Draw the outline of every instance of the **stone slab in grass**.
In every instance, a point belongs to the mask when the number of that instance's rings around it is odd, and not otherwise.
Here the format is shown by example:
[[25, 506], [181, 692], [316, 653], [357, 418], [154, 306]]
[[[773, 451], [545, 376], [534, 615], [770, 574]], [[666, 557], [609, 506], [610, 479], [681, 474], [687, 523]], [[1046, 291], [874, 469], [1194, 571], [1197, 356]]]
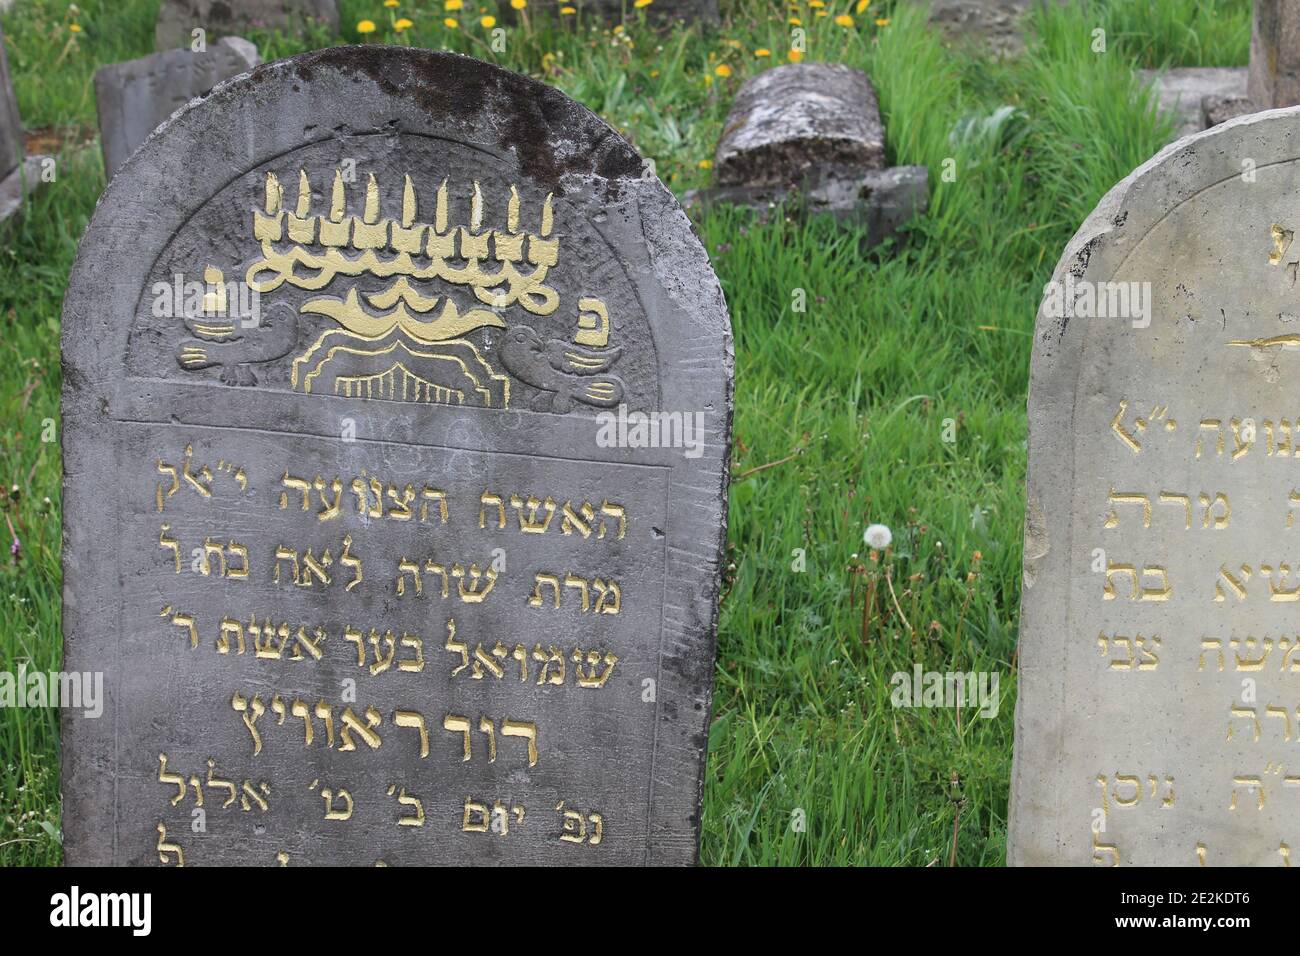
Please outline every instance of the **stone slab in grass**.
[[861, 229], [864, 233], [864, 245], [873, 246], [882, 242], [914, 217], [923, 215], [928, 207], [928, 170], [922, 166], [906, 166], [877, 170], [859, 170], [817, 167], [807, 171], [799, 186], [757, 186], [717, 187], [690, 193], [684, 198], [688, 208], [698, 207], [703, 213], [720, 204], [748, 207], [764, 219], [779, 208], [783, 214], [803, 216], [829, 215], [844, 226]]
[[1300, 307], [1295, 296], [1300, 244], [1300, 107], [1242, 116], [1166, 148], [1109, 191], [1067, 246], [1045, 291], [1035, 325], [1028, 404], [1029, 432], [1018, 692], [1008, 845], [1010, 864], [1102, 866], [1286, 866], [1295, 843], [1299, 648], [1295, 616], [1300, 587], [1294, 515], [1300, 504], [1300, 425], [1293, 386], [1300, 369]]
[[812, 166], [831, 165], [869, 170], [885, 167], [884, 136], [877, 96], [865, 73], [843, 64], [799, 63], [771, 68], [746, 81], [736, 95], [717, 146], [714, 164], [714, 179], [717, 186], [776, 186], [797, 182]]
[[337, 35], [340, 26], [337, 0], [163, 0], [155, 25], [155, 48], [160, 51], [192, 46], [193, 30], [203, 29], [208, 45], [223, 36], [242, 35], [253, 29], [268, 29], [299, 35], [314, 25], [322, 27], [332, 35]]
[[1032, 0], [931, 0], [929, 6], [931, 23], [943, 31], [947, 39], [963, 44], [980, 44], [996, 55], [1007, 56], [1023, 52], [1024, 44], [1022, 20]]
[[1171, 116], [1175, 126], [1173, 140], [1206, 129], [1206, 114], [1203, 102], [1207, 97], [1234, 100], [1247, 97], [1247, 70], [1243, 67], [1182, 67], [1165, 70], [1138, 70], [1138, 77], [1142, 84], [1153, 83], [1158, 110]]
[[182, 109], [125, 162], [105, 191], [80, 246], [63, 309], [63, 620], [65, 669], [103, 677], [103, 714], [62, 711], [63, 846], [69, 864], [689, 864], [697, 858], [726, 517], [733, 362], [727, 306], [704, 251], [676, 200], [623, 138], [588, 110], [552, 88], [465, 56], [397, 47], [335, 47], [263, 66]]
[[224, 37], [200, 53], [186, 49], [173, 49], [134, 60], [108, 65], [95, 72], [94, 84], [106, 176], [110, 179], [119, 167], [158, 126], [193, 98], [206, 94], [220, 82], [253, 69], [261, 62], [255, 46], [241, 37]]

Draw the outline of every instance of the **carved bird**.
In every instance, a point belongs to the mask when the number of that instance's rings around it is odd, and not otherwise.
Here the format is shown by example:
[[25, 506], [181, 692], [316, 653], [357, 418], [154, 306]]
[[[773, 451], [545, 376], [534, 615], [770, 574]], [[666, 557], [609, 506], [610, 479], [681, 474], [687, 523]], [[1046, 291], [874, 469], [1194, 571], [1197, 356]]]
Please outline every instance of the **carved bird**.
[[276, 317], [248, 328], [229, 322], [214, 333], [210, 318], [184, 319], [190, 331], [201, 337], [184, 339], [177, 348], [177, 361], [186, 371], [221, 366], [220, 380], [225, 384], [235, 386], [255, 385], [258, 381], [249, 366], [274, 360], [288, 354], [297, 344], [299, 329], [298, 312], [284, 302], [272, 307], [271, 314]]
[[571, 410], [575, 401], [598, 407], [612, 407], [618, 405], [624, 394], [624, 384], [614, 376], [594, 377], [607, 371], [621, 356], [622, 348], [597, 351], [578, 346], [563, 340], [550, 340], [544, 343], [533, 329], [528, 327], [515, 327], [508, 332], [499, 349], [500, 360], [507, 370], [517, 379], [544, 392], [533, 403], [534, 410], [564, 414]]

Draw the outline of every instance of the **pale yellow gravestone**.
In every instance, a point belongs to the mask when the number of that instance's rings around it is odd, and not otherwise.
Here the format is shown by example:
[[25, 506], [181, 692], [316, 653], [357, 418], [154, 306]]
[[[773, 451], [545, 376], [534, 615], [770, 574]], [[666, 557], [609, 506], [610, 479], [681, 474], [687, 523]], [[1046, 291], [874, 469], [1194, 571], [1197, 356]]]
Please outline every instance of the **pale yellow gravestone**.
[[1019, 688], [1008, 853], [1011, 864], [1128, 865], [1289, 865], [1292, 847], [1300, 847], [1300, 528], [1293, 519], [1300, 510], [1300, 243], [1300, 108], [1249, 115], [1171, 145], [1112, 190], [1083, 225], [1058, 264], [1036, 322], [1029, 402], [1030, 433]]

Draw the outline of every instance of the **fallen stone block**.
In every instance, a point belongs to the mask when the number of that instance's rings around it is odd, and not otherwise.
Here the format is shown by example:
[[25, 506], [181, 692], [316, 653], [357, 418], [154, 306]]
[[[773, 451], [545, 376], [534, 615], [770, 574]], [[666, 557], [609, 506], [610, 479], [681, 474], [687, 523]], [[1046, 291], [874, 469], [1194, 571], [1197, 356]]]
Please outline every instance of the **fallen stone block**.
[[868, 170], [885, 167], [884, 130], [874, 89], [864, 72], [838, 63], [787, 64], [763, 72], [746, 82], [738, 92], [726, 122], [715, 154], [714, 173], [717, 186], [782, 186], [798, 181], [809, 168], [820, 165], [848, 167]]

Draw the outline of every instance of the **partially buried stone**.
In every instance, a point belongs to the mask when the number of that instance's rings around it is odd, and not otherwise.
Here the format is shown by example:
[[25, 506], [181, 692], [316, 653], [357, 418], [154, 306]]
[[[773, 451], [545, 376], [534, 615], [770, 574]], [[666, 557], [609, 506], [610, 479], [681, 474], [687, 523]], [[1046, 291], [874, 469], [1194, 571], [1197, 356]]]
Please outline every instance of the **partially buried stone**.
[[195, 38], [194, 31], [202, 29], [206, 43], [211, 44], [223, 36], [242, 35], [253, 29], [265, 29], [300, 35], [312, 27], [320, 27], [332, 35], [339, 31], [339, 14], [337, 0], [163, 0], [155, 25], [155, 48], [160, 51], [181, 47], [191, 47]]
[[200, 53], [178, 48], [134, 60], [105, 66], [95, 73], [94, 82], [106, 177], [111, 178], [123, 161], [164, 121], [193, 98], [206, 94], [219, 82], [253, 69], [261, 62], [255, 46], [246, 40], [227, 36]]
[[827, 165], [872, 170], [885, 166], [884, 135], [876, 95], [865, 73], [842, 64], [800, 62], [769, 69], [746, 82], [737, 93], [717, 146], [713, 175], [718, 186], [772, 186], [797, 183], [811, 166]]
[[716, 187], [686, 194], [687, 208], [698, 206], [703, 212], [719, 204], [747, 207], [764, 219], [775, 210], [802, 216], [828, 214], [842, 225], [862, 229], [865, 246], [877, 245], [895, 233], [902, 225], [925, 212], [928, 206], [928, 170], [922, 166], [906, 166], [877, 170], [858, 170], [833, 167], [812, 167], [796, 186], [752, 186]]
[[105, 191], [79, 249], [63, 310], [64, 668], [103, 675], [103, 717], [64, 710], [62, 784], [65, 858], [72, 864], [684, 864], [697, 858], [726, 507], [732, 384], [731, 334], [722, 292], [685, 214], [623, 137], [559, 91], [465, 56], [404, 48], [342, 46], [263, 66], [182, 109], [128, 159]]

